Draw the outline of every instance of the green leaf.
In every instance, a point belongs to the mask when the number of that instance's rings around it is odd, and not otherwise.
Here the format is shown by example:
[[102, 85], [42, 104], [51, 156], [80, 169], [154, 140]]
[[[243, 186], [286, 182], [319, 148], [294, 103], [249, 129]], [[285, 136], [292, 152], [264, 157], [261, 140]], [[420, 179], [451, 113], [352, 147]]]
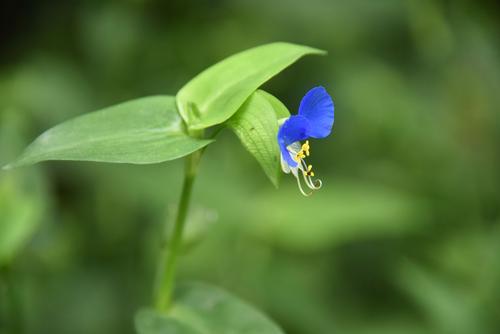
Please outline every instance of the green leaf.
[[227, 122], [228, 127], [232, 129], [239, 138], [243, 145], [257, 160], [273, 184], [278, 187], [279, 183], [280, 169], [280, 154], [277, 142], [278, 122], [277, 114], [284, 115], [289, 113], [285, 106], [271, 94], [259, 90], [252, 94], [233, 117]]
[[175, 302], [168, 314], [161, 313], [151, 310], [143, 310], [138, 312], [135, 318], [136, 331], [140, 334], [231, 334], [235, 333], [254, 334], [283, 334], [282, 330], [268, 318], [256, 309], [221, 289], [202, 283], [191, 283], [189, 284], [181, 285], [177, 291]]
[[182, 157], [207, 145], [212, 141], [192, 138], [186, 134], [182, 121], [176, 109], [174, 96], [153, 96], [130, 101], [69, 120], [48, 130], [38, 137], [23, 153], [21, 157], [4, 168], [9, 168], [26, 165], [48, 160], [74, 160], [140, 164], [157, 163]]
[[258, 87], [305, 55], [312, 54], [324, 54], [324, 51], [305, 46], [280, 42], [265, 45], [250, 49], [234, 55], [212, 66], [201, 73], [185, 85], [177, 94], [177, 102], [180, 114], [191, 129], [201, 129], [224, 122], [236, 112], [244, 102]]

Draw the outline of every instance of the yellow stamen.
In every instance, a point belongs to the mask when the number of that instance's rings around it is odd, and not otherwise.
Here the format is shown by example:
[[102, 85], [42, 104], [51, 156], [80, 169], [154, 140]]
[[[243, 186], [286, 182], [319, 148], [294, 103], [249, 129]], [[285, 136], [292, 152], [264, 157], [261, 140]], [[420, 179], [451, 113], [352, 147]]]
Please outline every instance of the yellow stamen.
[[307, 170], [303, 171], [304, 175], [309, 176], [314, 176], [314, 172], [312, 170], [312, 165], [308, 165]]
[[305, 154], [304, 154], [303, 150], [300, 150], [295, 156], [295, 161], [299, 162], [301, 159], [305, 158]]
[[302, 146], [301, 152], [305, 152], [306, 156], [309, 156], [310, 154], [310, 147], [309, 142], [307, 139], [306, 141]]

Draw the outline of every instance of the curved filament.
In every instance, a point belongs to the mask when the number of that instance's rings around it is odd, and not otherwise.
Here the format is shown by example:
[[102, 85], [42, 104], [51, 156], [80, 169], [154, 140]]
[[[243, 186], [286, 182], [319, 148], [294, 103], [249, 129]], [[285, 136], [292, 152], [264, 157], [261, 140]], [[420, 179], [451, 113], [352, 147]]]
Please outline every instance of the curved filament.
[[297, 177], [296, 177], [299, 189], [302, 194], [307, 197], [311, 195], [312, 193], [312, 191], [308, 193], [303, 190], [300, 180], [300, 178], [297, 174]]
[[307, 175], [304, 171], [307, 171], [307, 166], [304, 160], [302, 158], [301, 162], [301, 166], [302, 168], [304, 181], [305, 181], [307, 186], [312, 190], [317, 190], [321, 188], [322, 186], [322, 181], [319, 179], [313, 181], [311, 176]]

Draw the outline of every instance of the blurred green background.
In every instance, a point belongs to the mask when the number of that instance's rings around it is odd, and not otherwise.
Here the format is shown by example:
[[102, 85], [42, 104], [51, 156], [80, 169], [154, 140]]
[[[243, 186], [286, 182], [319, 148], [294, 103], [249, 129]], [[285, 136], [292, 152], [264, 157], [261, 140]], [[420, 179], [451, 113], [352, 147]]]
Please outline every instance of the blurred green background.
[[[295, 112], [304, 93], [314, 85], [324, 85], [337, 102], [334, 134], [326, 140], [312, 142], [311, 162], [325, 187], [310, 198], [301, 197], [291, 176], [283, 176], [281, 189], [274, 189], [256, 162], [228, 130], [206, 152], [196, 184], [188, 234], [191, 244], [182, 260], [179, 279], [207, 281], [227, 289], [265, 311], [290, 334], [500, 333], [500, 114], [499, 6], [496, 2], [408, 0], [352, 1], [181, 1], [12, 1], [4, 3], [0, 16], [0, 165], [9, 162], [43, 130], [74, 116], [126, 100], [153, 94], [173, 94], [196, 73], [232, 53], [273, 41], [290, 41], [328, 50], [327, 57], [307, 57], [264, 86]], [[26, 333], [133, 333], [133, 314], [138, 308], [150, 304], [157, 256], [165, 219], [170, 222], [182, 182], [182, 161], [140, 166], [69, 162], [47, 163], [0, 174], [0, 333], [7, 333], [7, 327]]]

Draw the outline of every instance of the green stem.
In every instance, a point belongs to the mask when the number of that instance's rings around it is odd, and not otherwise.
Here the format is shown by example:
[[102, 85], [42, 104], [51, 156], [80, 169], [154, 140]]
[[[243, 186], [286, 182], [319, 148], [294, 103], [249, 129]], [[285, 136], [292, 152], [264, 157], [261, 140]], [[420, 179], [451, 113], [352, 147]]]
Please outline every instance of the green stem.
[[155, 298], [155, 306], [157, 310], [162, 311], [170, 307], [178, 258], [182, 243], [182, 236], [187, 214], [194, 181], [196, 175], [202, 151], [198, 151], [193, 153], [186, 158], [185, 173], [184, 181], [180, 201], [178, 207], [176, 221], [171, 235], [166, 245], [162, 245], [161, 260], [158, 270], [158, 285]]

